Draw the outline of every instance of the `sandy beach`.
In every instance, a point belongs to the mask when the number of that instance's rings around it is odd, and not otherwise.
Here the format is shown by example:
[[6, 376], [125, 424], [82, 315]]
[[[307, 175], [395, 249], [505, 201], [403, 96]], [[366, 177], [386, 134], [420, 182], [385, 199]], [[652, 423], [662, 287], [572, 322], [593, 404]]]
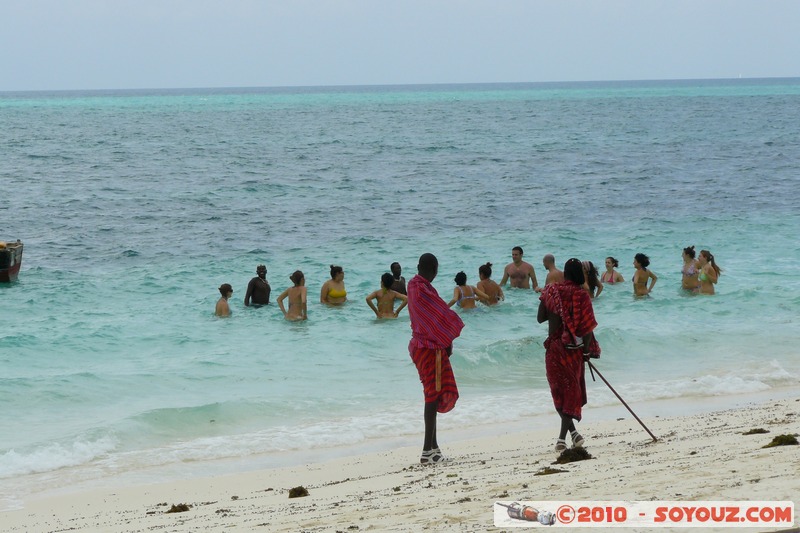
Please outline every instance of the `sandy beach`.
[[[0, 513], [3, 532], [95, 531], [99, 532], [188, 531], [469, 531], [502, 530], [494, 527], [493, 503], [499, 501], [636, 500], [793, 501], [797, 507], [800, 496], [800, 446], [763, 447], [777, 435], [800, 434], [800, 395], [785, 392], [766, 399], [757, 397], [734, 408], [681, 416], [639, 415], [659, 440], [655, 443], [628, 412], [620, 409], [617, 417], [593, 422], [590, 408], [579, 427], [586, 439], [585, 448], [594, 458], [556, 466], [554, 448], [556, 416], [551, 417], [552, 427], [534, 431], [512, 432], [448, 442], [448, 433], [440, 431], [440, 443], [453, 460], [445, 465], [419, 466], [417, 447], [403, 447], [384, 452], [341, 457], [318, 463], [144, 486], [126, 486], [65, 494], [45, 494], [27, 498], [24, 509]], [[289, 490], [302, 485], [309, 496], [289, 498]], [[561, 473], [541, 475], [547, 468], [559, 468]], [[183, 503], [184, 512], [166, 512]], [[767, 433], [744, 434], [760, 428]]]

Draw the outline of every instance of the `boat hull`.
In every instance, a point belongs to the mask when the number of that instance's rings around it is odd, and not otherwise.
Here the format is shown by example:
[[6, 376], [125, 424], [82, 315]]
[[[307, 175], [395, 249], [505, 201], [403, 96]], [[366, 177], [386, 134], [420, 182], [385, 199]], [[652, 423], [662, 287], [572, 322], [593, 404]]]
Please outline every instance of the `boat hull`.
[[22, 260], [23, 245], [21, 241], [6, 243], [0, 241], [0, 282], [8, 283], [17, 280], [21, 266]]

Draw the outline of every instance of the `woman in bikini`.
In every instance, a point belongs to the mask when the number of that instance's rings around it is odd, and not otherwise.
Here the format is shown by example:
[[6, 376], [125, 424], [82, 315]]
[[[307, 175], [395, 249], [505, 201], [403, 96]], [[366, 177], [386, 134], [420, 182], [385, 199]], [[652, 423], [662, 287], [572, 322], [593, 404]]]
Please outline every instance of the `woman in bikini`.
[[720, 267], [715, 263], [714, 256], [707, 250], [701, 250], [698, 257], [699, 271], [698, 278], [699, 284], [699, 293], [711, 295], [715, 294], [715, 290], [714, 286], [717, 282], [721, 271]]
[[[290, 277], [295, 286], [288, 288], [278, 297], [277, 301], [278, 305], [286, 320], [295, 321], [307, 320], [307, 289], [304, 284], [305, 282], [303, 273], [298, 270], [293, 273]], [[289, 307], [288, 312], [285, 308], [283, 302], [287, 297], [289, 301]]]
[[[654, 273], [647, 268], [650, 263], [649, 257], [642, 253], [636, 253], [633, 264], [636, 269], [636, 271], [633, 277], [634, 295], [637, 296], [646, 296], [650, 294], [658, 278]], [[649, 288], [648, 285], [648, 280], [650, 280]]]
[[[379, 319], [393, 319], [398, 317], [400, 311], [408, 304], [408, 299], [406, 295], [392, 289], [395, 279], [393, 274], [387, 272], [382, 275], [381, 280], [381, 288], [375, 291], [366, 297], [366, 302]], [[395, 311], [394, 306], [395, 300], [402, 300], [400, 305]], [[376, 300], [377, 306], [372, 301]]]
[[479, 267], [479, 276], [480, 280], [476, 287], [476, 288], [489, 296], [485, 303], [490, 306], [497, 304], [500, 300], [504, 300], [504, 294], [502, 289], [495, 281], [491, 279], [492, 273], [492, 264], [488, 262], [487, 263]]
[[698, 279], [699, 271], [699, 266], [698, 262], [695, 258], [695, 246], [690, 246], [683, 249], [682, 258], [683, 258], [682, 279], [682, 289], [689, 291], [698, 292], [700, 283]]
[[624, 282], [624, 277], [617, 271], [613, 269], [619, 266], [619, 261], [610, 256], [605, 259], [605, 263], [606, 271], [602, 274], [601, 279], [603, 283], [612, 285], [616, 283]]
[[596, 268], [591, 261], [583, 261], [582, 266], [584, 271], [585, 281], [583, 285], [592, 299], [593, 299], [600, 295], [603, 289], [603, 285], [598, 277], [598, 273]]
[[341, 266], [330, 265], [330, 273], [331, 279], [326, 281], [321, 288], [320, 298], [320, 302], [327, 305], [336, 306], [344, 304], [347, 300], [347, 294], [344, 282], [344, 273]]
[[466, 285], [467, 275], [462, 271], [456, 275], [454, 280], [456, 284], [453, 298], [448, 304], [449, 308], [456, 304], [463, 309], [467, 309], [476, 308], [476, 297], [485, 302], [489, 300], [489, 296], [487, 294], [473, 286]]

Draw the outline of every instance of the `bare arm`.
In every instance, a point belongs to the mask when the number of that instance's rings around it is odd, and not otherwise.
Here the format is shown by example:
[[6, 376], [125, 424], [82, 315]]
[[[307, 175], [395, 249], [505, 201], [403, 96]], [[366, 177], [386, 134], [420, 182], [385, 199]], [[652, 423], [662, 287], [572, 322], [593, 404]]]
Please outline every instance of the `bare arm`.
[[302, 319], [305, 320], [307, 319], [307, 288], [305, 287], [301, 287], [301, 297], [302, 315]]
[[287, 297], [289, 289], [287, 289], [281, 293], [277, 300], [278, 305], [282, 313], [283, 313], [285, 317], [287, 313], [283, 303], [283, 300]]
[[329, 290], [329, 283], [326, 281], [322, 286], [320, 294], [320, 303], [326, 304], [327, 302], [327, 297]]
[[544, 302], [540, 301], [537, 313], [537, 319], [538, 323], [542, 323], [548, 320], [548, 314], [545, 304], [544, 306]]
[[596, 294], [594, 296], [595, 298], [599, 296], [603, 290], [604, 286], [601, 280], [598, 279], [598, 283], [597, 290]]
[[394, 313], [396, 317], [397, 317], [402, 309], [407, 306], [408, 300], [407, 296], [403, 295], [403, 294], [393, 290], [395, 298], [401, 300], [401, 304]]
[[244, 304], [245, 306], [249, 306], [254, 286], [254, 284], [252, 280], [248, 283], [248, 284], [244, 298]]
[[452, 307], [458, 300], [460, 296], [458, 287], [457, 286], [454, 290], [454, 295], [450, 302], [448, 303], [448, 307]]
[[502, 278], [499, 284], [501, 287], [505, 285], [509, 277], [508, 271], [508, 267], [507, 266], [505, 270], [504, 268], [504, 273]]
[[365, 298], [366, 302], [371, 309], [372, 309], [376, 316], [380, 316], [377, 308], [373, 302], [372, 301], [373, 299], [377, 299], [378, 297], [378, 291], [374, 291], [374, 292], [370, 294]]
[[718, 275], [716, 271], [713, 267], [713, 266], [709, 264], [708, 263], [704, 269], [705, 270], [709, 280], [710, 281], [714, 284], [716, 284], [718, 280]]
[[529, 273], [529, 277], [532, 281], [533, 289], [536, 292], [541, 292], [542, 288], [539, 287], [534, 267], [531, 264], [531, 268]]
[[585, 362], [591, 355], [590, 351], [590, 347], [594, 340], [594, 336], [593, 332], [589, 332], [583, 336], [583, 347], [582, 349]]
[[481, 301], [487, 304], [490, 300], [490, 299], [489, 295], [473, 286], [473, 288], [474, 292]]
[[652, 291], [653, 288], [658, 278], [653, 272], [648, 270], [648, 274], [650, 278], [651, 282], [649, 287], [648, 292]]

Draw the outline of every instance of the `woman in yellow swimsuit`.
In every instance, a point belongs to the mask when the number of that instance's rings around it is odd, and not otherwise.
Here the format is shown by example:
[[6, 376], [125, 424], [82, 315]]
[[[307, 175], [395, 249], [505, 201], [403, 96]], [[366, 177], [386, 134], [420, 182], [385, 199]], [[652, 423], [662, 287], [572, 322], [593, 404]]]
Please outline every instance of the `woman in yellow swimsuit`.
[[344, 282], [344, 273], [341, 266], [330, 265], [330, 271], [331, 279], [325, 282], [321, 288], [320, 299], [321, 303], [334, 306], [343, 305], [347, 300], [347, 294]]

